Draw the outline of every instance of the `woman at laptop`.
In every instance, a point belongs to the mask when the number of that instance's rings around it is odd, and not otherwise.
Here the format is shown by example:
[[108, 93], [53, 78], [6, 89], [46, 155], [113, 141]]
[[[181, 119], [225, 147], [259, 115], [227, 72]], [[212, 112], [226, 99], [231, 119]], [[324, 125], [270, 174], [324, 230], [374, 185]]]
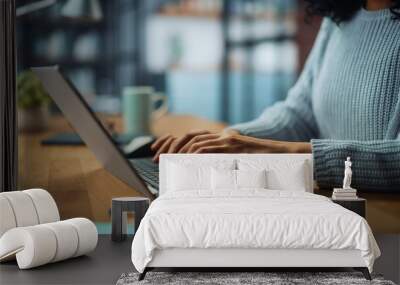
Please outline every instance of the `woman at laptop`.
[[354, 172], [353, 184], [361, 189], [388, 190], [400, 189], [400, 0], [339, 0], [308, 0], [310, 13], [320, 15], [325, 17], [314, 45], [303, 70], [297, 82], [289, 92], [286, 100], [266, 109], [260, 117], [252, 121], [232, 126], [221, 133], [211, 133], [206, 131], [194, 132], [178, 138], [168, 135], [158, 139], [152, 146], [157, 153], [154, 160], [162, 153], [313, 153], [316, 180], [321, 187], [329, 187], [341, 184], [344, 157], [351, 156]]

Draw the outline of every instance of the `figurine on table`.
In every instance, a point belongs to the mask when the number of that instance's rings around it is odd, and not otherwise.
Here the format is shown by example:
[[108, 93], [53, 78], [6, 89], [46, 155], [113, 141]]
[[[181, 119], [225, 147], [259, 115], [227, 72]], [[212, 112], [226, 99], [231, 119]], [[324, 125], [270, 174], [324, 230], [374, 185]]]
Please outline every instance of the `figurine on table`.
[[338, 200], [343, 200], [356, 199], [357, 197], [357, 190], [351, 187], [352, 175], [352, 163], [349, 156], [346, 160], [344, 163], [345, 165], [343, 184], [342, 188], [334, 188], [333, 195], [332, 193], [332, 198]]
[[347, 156], [347, 160], [345, 162], [345, 168], [343, 184], [343, 189], [352, 189], [351, 185], [352, 175], [352, 168], [351, 170], [352, 163], [349, 156], [348, 158]]

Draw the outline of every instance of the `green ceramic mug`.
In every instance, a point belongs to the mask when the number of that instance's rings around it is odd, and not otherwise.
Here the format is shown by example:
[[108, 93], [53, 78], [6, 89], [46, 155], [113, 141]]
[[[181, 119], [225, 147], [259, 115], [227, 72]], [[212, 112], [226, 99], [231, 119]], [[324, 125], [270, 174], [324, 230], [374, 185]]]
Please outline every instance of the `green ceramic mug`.
[[[167, 105], [166, 96], [160, 93], [156, 93], [152, 87], [138, 87], [128, 86], [123, 89], [122, 100], [122, 112], [125, 132], [134, 135], [145, 135], [150, 134], [150, 129], [152, 121], [166, 114], [168, 109]], [[158, 108], [154, 108], [157, 102], [161, 102]]]

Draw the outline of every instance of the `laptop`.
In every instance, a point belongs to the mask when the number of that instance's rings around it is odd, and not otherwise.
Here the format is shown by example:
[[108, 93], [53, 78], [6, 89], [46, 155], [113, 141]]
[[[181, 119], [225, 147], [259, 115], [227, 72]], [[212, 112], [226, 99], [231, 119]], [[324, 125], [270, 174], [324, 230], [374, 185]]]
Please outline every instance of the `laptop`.
[[33, 67], [31, 69], [41, 81], [45, 89], [85, 143], [91, 150], [104, 168], [112, 174], [150, 199], [154, 199], [158, 192], [159, 186], [158, 164], [154, 163], [150, 157], [133, 159], [128, 159], [122, 148], [119, 148], [103, 125], [90, 108], [88, 104], [74, 86], [63, 74], [58, 66], [51, 66], [47, 67]]

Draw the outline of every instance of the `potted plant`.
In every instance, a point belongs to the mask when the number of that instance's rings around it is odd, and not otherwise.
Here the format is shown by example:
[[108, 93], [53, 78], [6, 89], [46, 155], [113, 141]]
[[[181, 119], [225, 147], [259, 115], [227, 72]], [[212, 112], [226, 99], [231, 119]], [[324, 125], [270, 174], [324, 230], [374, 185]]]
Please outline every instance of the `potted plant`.
[[48, 106], [50, 101], [50, 98], [44, 89], [39, 79], [30, 71], [24, 71], [17, 76], [17, 95], [18, 117], [18, 126], [20, 131], [33, 132], [46, 130], [49, 123], [49, 110]]

